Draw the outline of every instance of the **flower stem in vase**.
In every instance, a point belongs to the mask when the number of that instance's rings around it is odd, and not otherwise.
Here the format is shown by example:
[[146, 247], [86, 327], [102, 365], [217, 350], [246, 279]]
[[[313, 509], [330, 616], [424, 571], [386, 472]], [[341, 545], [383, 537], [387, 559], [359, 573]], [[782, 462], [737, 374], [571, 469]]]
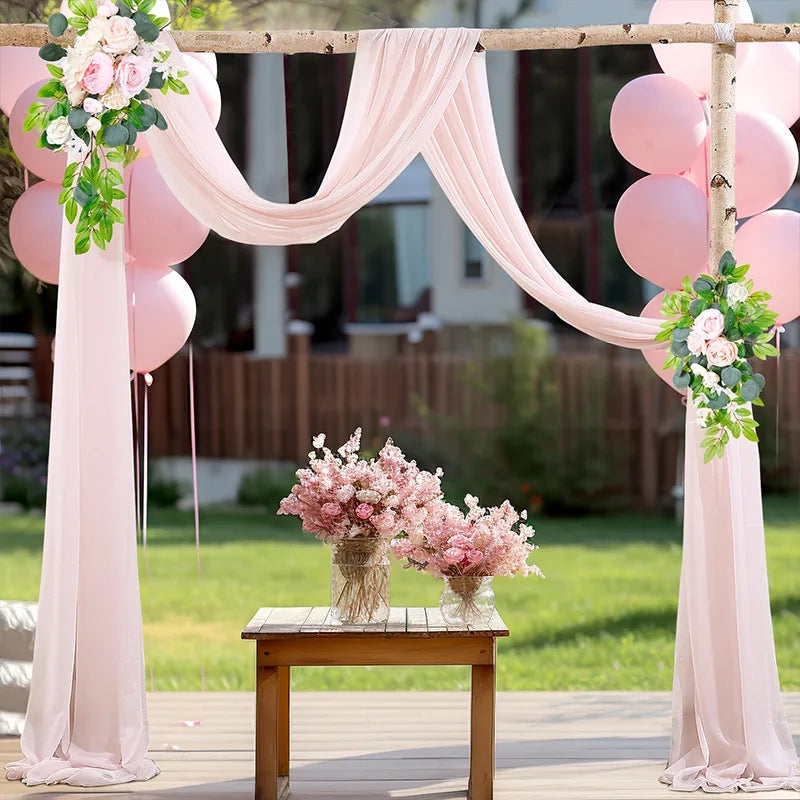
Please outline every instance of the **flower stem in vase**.
[[391, 568], [388, 558], [388, 541], [383, 538], [368, 538], [343, 541], [333, 545], [331, 567], [331, 601], [332, 617], [342, 623], [349, 624], [380, 623], [388, 620], [389, 608]]

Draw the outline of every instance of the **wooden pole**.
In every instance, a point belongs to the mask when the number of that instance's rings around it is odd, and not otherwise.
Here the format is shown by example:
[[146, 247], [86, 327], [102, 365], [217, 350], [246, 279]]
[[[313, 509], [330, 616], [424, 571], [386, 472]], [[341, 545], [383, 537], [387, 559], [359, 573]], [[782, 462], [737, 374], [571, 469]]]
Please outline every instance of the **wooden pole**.
[[[715, 43], [716, 39], [713, 25], [686, 23], [658, 25], [640, 24], [604, 25], [569, 28], [495, 29], [482, 31], [478, 50], [500, 50], [574, 49], [582, 47], [664, 43]], [[355, 52], [358, 38], [358, 31], [197, 31], [174, 31], [173, 35], [181, 51], [231, 53], [268, 52], [289, 54], [306, 53], [334, 54]], [[800, 24], [743, 24], [736, 27], [736, 42], [800, 41]], [[0, 24], [0, 46], [41, 46], [52, 39], [46, 25], [24, 24]], [[724, 4], [718, 8], [722, 14], [726, 8]]]
[[[736, 115], [736, 45], [717, 43], [712, 47], [712, 86], [710, 99], [711, 138], [709, 205], [710, 263], [712, 274], [716, 274], [721, 256], [727, 251], [733, 252], [736, 220], [734, 181], [735, 177]], [[715, 23], [730, 25], [737, 19], [739, 0], [714, 0]]]

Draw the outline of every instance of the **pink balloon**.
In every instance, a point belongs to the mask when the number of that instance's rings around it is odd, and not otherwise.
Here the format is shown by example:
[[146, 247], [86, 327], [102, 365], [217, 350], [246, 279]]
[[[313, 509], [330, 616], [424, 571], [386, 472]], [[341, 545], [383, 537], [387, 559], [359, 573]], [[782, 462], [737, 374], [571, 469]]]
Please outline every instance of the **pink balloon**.
[[786, 125], [773, 115], [763, 112], [742, 112], [736, 115], [736, 151], [735, 186], [738, 217], [745, 218], [755, 215], [773, 206], [788, 192], [795, 180], [798, 168], [798, 151], [796, 142]]
[[17, 258], [26, 269], [43, 282], [54, 284], [58, 283], [60, 257], [61, 229], [63, 218], [63, 207], [58, 204], [58, 199], [61, 189], [59, 185], [46, 182], [41, 182], [32, 186], [22, 194], [14, 206], [10, 215], [9, 230], [10, 240]]
[[191, 333], [196, 317], [196, 301], [191, 289], [184, 279], [171, 268], [134, 262], [126, 266], [126, 279], [128, 291], [130, 354], [131, 369], [140, 373], [152, 372], [166, 362], [182, 348]]
[[753, 45], [751, 55], [743, 66], [737, 72], [737, 105], [744, 110], [765, 111], [775, 115], [786, 125], [790, 127], [800, 118], [800, 42], [770, 42]]
[[197, 220], [181, 205], [166, 185], [153, 159], [135, 161], [127, 174], [126, 187], [128, 198], [127, 204], [126, 247], [131, 258], [144, 263], [176, 264], [186, 260], [201, 246], [210, 230]]
[[38, 55], [38, 48], [30, 47], [0, 47], [0, 108], [7, 116], [11, 115], [14, 106], [20, 96], [29, 85], [39, 81], [48, 80], [50, 76], [45, 63]]
[[709, 247], [707, 199], [701, 190], [688, 179], [680, 176], [650, 175], [634, 183], [619, 200], [614, 217], [614, 229], [619, 250], [628, 265], [641, 276], [669, 290], [678, 290], [685, 275], [695, 276], [702, 271], [708, 260]]
[[38, 82], [27, 88], [20, 96], [13, 108], [9, 123], [10, 143], [18, 158], [28, 170], [47, 181], [60, 183], [63, 179], [67, 164], [67, 156], [65, 152], [57, 153], [38, 146], [40, 135], [39, 130], [24, 132], [23, 127], [28, 109], [33, 102], [42, 102], [51, 107], [53, 102], [37, 97], [37, 92], [44, 82]]
[[754, 279], [754, 290], [762, 290], [771, 294], [772, 298], [768, 303], [771, 309], [778, 313], [778, 322], [784, 324], [800, 316], [800, 214], [794, 211], [774, 209], [752, 218], [739, 227], [735, 241], [735, 255], [738, 263], [751, 265], [747, 277]]
[[184, 56], [198, 61], [203, 64], [213, 77], [216, 79], [218, 75], [218, 65], [216, 55], [213, 53], [185, 53]]
[[[664, 369], [663, 364], [668, 352], [668, 343], [662, 348], [641, 351], [643, 357], [654, 372], [672, 388], [680, 394], [685, 395], [687, 390], [679, 390], [673, 385], [672, 380], [674, 369]], [[640, 313], [640, 317], [656, 319], [663, 321], [667, 319], [661, 313], [661, 307], [666, 293], [662, 291], [649, 301]]]
[[[653, 49], [663, 71], [684, 83], [698, 95], [707, 95], [711, 88], [711, 64], [712, 44], [654, 44]], [[649, 22], [653, 24], [694, 22], [699, 23], [712, 23], [714, 19], [714, 3], [703, 0], [656, 0], [650, 14]], [[738, 23], [752, 23], [754, 19], [748, 0], [740, 0], [738, 10]], [[740, 69], [751, 53], [752, 44], [737, 44], [737, 59]]]
[[611, 135], [618, 150], [630, 163], [645, 172], [661, 174], [677, 174], [689, 169], [706, 137], [708, 127], [702, 104], [696, 95], [681, 82], [667, 75], [653, 74], [637, 78], [625, 85], [618, 94], [612, 107], [610, 119]]

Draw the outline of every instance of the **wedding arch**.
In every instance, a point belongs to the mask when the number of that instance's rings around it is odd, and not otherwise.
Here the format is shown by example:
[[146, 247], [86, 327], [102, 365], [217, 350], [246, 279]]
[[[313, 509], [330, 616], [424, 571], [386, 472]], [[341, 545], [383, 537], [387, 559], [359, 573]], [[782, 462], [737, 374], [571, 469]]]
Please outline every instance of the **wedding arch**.
[[[148, 135], [148, 144], [170, 189], [196, 218], [225, 237], [250, 244], [279, 245], [314, 242], [332, 232], [385, 187], [421, 152], [457, 211], [491, 255], [523, 289], [582, 332], [620, 346], [642, 349], [657, 347], [658, 321], [629, 316], [587, 301], [561, 278], [539, 249], [515, 201], [500, 159], [486, 78], [484, 50], [682, 42], [713, 42], [714, 81], [711, 120], [715, 134], [711, 162], [711, 264], [734, 245], [735, 41], [799, 41], [800, 25], [732, 25], [738, 0], [715, 0], [716, 25], [632, 25], [522, 31], [431, 29], [337, 32], [177, 32], [173, 40], [185, 51], [357, 53], [340, 139], [317, 195], [297, 204], [274, 204], [255, 195], [233, 163], [196, 96], [156, 95], [153, 102], [169, 123], [168, 131]], [[142, 628], [135, 539], [133, 460], [123, 236], [116, 234], [107, 249], [74, 255], [73, 228], [63, 226], [45, 542], [32, 691], [22, 746], [25, 759], [6, 767], [9, 779], [94, 785], [149, 779], [159, 770], [147, 757], [148, 731], [144, 691]], [[800, 789], [796, 753], [782, 709], [769, 608], [757, 444], [741, 439], [731, 441], [723, 458], [704, 465], [695, 409], [687, 405], [685, 526], [675, 659], [673, 743], [663, 780], [677, 790]], [[0, 26], [0, 44], [43, 44], [48, 36], [41, 26]]]

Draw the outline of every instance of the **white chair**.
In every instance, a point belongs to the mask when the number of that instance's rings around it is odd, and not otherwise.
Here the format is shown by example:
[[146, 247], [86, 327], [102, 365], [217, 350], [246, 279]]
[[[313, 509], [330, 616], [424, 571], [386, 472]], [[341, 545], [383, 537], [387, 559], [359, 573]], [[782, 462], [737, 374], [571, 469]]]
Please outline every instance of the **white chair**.
[[36, 341], [33, 335], [18, 333], [0, 333], [0, 417], [21, 416], [29, 416], [34, 413], [36, 392], [35, 374], [31, 364], [33, 351]]
[[7, 735], [17, 736], [21, 734], [26, 712], [32, 669], [33, 648], [37, 615], [37, 604], [30, 602], [18, 602], [0, 601], [0, 736]]

